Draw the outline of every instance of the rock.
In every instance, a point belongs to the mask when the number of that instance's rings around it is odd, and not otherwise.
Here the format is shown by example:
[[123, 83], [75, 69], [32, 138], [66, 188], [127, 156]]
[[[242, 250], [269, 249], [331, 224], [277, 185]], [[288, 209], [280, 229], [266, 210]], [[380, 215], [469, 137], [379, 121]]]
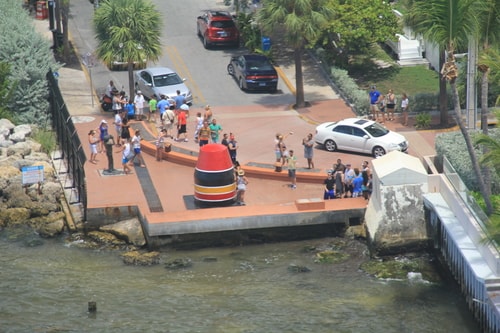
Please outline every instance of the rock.
[[[47, 215], [30, 219], [30, 223], [34, 229], [36, 229], [39, 234], [44, 237], [53, 237], [57, 235], [62, 233], [66, 225], [65, 222], [66, 215], [62, 212], [52, 212]], [[32, 210], [29, 211], [32, 212]]]
[[22, 224], [26, 224], [30, 217], [30, 212], [27, 208], [21, 207], [16, 207], [14, 208], [10, 208], [4, 209], [0, 211], [0, 225], [4, 226], [14, 226]]
[[114, 235], [110, 233], [98, 231], [92, 231], [87, 234], [87, 235], [91, 240], [96, 242], [100, 244], [109, 245], [116, 247], [121, 247], [126, 245], [125, 241], [119, 239]]
[[123, 260], [125, 264], [129, 265], [146, 266], [155, 265], [159, 264], [160, 260], [160, 253], [155, 251], [151, 252], [130, 251], [123, 254], [122, 255]]
[[119, 238], [124, 240], [127, 242], [140, 247], [146, 245], [146, 240], [142, 230], [142, 226], [137, 218], [132, 218], [132, 219], [121, 221], [117, 223], [104, 226], [99, 229], [102, 231], [108, 232], [113, 234]]
[[23, 124], [14, 127], [13, 132], [9, 137], [10, 140], [16, 143], [19, 142], [24, 142], [26, 139], [26, 137], [31, 135], [32, 131], [31, 126], [27, 124]]
[[309, 267], [294, 264], [290, 264], [288, 267], [288, 271], [295, 273], [300, 273], [309, 272], [312, 270], [308, 268]]
[[168, 262], [165, 264], [165, 268], [174, 270], [177, 269], [187, 268], [192, 266], [192, 262], [191, 259], [187, 258], [178, 258]]
[[20, 158], [24, 158], [24, 156], [31, 154], [31, 147], [29, 143], [25, 142], [16, 142], [8, 148], [8, 156], [13, 155], [19, 156]]
[[316, 263], [337, 263], [342, 262], [348, 259], [350, 255], [344, 252], [333, 250], [325, 250], [316, 253], [316, 257], [314, 261]]

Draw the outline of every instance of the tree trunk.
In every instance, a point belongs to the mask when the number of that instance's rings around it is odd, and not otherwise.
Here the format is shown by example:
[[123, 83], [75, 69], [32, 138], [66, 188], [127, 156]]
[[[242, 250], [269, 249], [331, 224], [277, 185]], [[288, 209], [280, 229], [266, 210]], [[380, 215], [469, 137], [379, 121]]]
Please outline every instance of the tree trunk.
[[134, 83], [133, 68], [133, 62], [128, 61], [128, 70], [129, 88], [129, 100], [132, 100], [133, 102], [135, 95]]
[[[481, 83], [481, 127], [483, 135], [488, 135], [488, 115], [489, 111], [488, 104], [488, 92], [489, 88], [488, 83], [488, 79], [490, 68], [486, 66], [478, 66], [482, 74]], [[486, 189], [488, 193], [488, 196], [491, 196], [491, 174], [489, 166], [483, 166], [482, 169], [484, 176], [484, 180], [486, 185]], [[486, 154], [489, 150], [487, 147], [483, 146], [483, 154]]]
[[295, 70], [296, 82], [296, 103], [295, 108], [299, 109], [305, 107], [304, 84], [303, 84], [302, 61], [303, 48], [302, 47], [294, 49]]
[[[448, 126], [448, 104], [447, 87], [446, 80], [442, 78], [440, 78], [439, 85], [439, 98], [440, 120], [440, 124], [445, 127]], [[440, 53], [439, 58], [439, 68], [442, 68], [445, 62], [445, 52], [443, 49]]]
[[454, 107], [455, 118], [458, 125], [465, 140], [467, 149], [470, 157], [473, 168], [477, 178], [481, 194], [483, 196], [486, 207], [486, 213], [489, 217], [492, 214], [493, 210], [491, 201], [482, 175], [480, 166], [476, 155], [474, 149], [469, 133], [464, 124], [462, 117], [458, 92], [456, 84], [456, 78], [450, 81], [452, 90]]

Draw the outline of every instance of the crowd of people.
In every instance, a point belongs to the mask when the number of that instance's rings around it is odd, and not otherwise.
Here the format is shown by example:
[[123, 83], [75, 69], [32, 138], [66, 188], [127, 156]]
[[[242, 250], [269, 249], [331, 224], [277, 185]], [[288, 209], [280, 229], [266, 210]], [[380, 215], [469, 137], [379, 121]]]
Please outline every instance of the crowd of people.
[[[99, 153], [104, 153], [108, 150], [104, 143], [111, 137], [115, 146], [119, 148], [115, 152], [120, 154], [124, 174], [131, 174], [131, 164], [137, 160], [140, 167], [146, 167], [141, 151], [141, 131], [136, 129], [131, 137], [129, 118], [139, 121], [146, 120], [155, 124], [158, 132], [155, 142], [156, 150], [155, 156], [157, 161], [161, 162], [164, 149], [171, 146], [167, 139], [171, 139], [175, 142], [189, 142], [188, 135], [189, 114], [190, 108], [183, 96], [177, 90], [177, 95], [171, 100], [162, 95], [158, 101], [153, 95], [147, 100], [139, 90], [132, 101], [127, 101], [124, 92], [118, 92], [111, 81], [105, 93], [112, 96], [113, 102], [112, 107], [115, 113], [113, 123], [117, 140], [115, 141], [109, 133], [108, 122], [103, 119], [98, 128], [91, 130], [88, 134], [89, 146], [91, 151], [89, 162], [95, 164]], [[194, 142], [198, 144], [200, 148], [209, 143], [220, 143], [226, 146], [235, 170], [235, 181], [237, 185], [237, 202], [240, 206], [245, 204], [244, 197], [248, 181], [242, 168], [237, 160], [238, 143], [233, 132], [224, 132], [223, 127], [217, 120], [210, 105], [206, 105], [202, 111], [196, 113], [192, 130]], [[343, 164], [339, 158], [332, 168], [328, 171], [323, 183], [324, 187], [323, 199], [327, 200], [332, 199], [364, 197], [366, 199], [370, 198], [372, 177], [368, 161], [364, 161], [361, 166], [352, 168], [350, 163]], [[284, 166], [287, 170], [291, 189], [297, 189], [297, 168], [299, 164], [296, 153], [293, 149], [288, 149], [285, 141], [294, 132], [289, 132], [284, 135], [280, 133], [276, 133], [274, 145], [275, 159], [276, 171], [281, 171]], [[384, 100], [384, 106], [387, 110], [388, 120], [393, 120], [394, 107], [397, 101], [391, 89], [386, 96], [380, 94], [373, 85], [369, 100], [376, 101]], [[314, 141], [312, 133], [308, 133], [300, 140], [303, 147], [303, 156], [307, 163], [306, 169], [311, 170], [315, 168], [314, 159]], [[402, 103], [407, 109], [408, 103], [405, 94]], [[373, 108], [374, 116], [378, 116], [379, 109], [377, 104], [377, 111]], [[131, 105], [133, 111], [127, 110], [127, 105]], [[384, 112], [381, 120], [386, 121]]]

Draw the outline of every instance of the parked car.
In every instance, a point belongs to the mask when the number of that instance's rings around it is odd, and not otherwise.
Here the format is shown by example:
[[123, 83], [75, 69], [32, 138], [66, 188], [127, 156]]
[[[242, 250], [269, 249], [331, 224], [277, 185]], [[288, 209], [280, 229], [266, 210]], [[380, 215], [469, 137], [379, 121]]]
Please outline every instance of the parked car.
[[135, 72], [135, 87], [136, 91], [141, 90], [145, 98], [148, 99], [153, 95], [158, 99], [163, 95], [167, 96], [167, 99], [172, 100], [177, 94], [176, 92], [178, 89], [185, 98], [187, 103], [191, 104], [193, 100], [192, 93], [184, 83], [185, 79], [181, 79], [178, 74], [171, 69], [166, 67], [153, 67]]
[[378, 123], [371, 120], [354, 118], [350, 118], [335, 122], [331, 122], [323, 123], [316, 127], [315, 142], [325, 147], [325, 149], [332, 152], [338, 150], [345, 150], [359, 153], [370, 154], [376, 158], [382, 156], [391, 151], [398, 150], [396, 151], [407, 152], [409, 144], [403, 135], [390, 131]]
[[197, 35], [202, 38], [204, 47], [207, 49], [212, 45], [219, 44], [230, 44], [239, 47], [240, 39], [240, 34], [232, 15], [228, 12], [215, 10], [206, 10], [203, 14], [197, 17]]
[[227, 67], [228, 73], [235, 78], [238, 83], [241, 90], [267, 90], [273, 92], [277, 91], [278, 79], [278, 74], [274, 67], [266, 56], [255, 54], [249, 54], [233, 57]]

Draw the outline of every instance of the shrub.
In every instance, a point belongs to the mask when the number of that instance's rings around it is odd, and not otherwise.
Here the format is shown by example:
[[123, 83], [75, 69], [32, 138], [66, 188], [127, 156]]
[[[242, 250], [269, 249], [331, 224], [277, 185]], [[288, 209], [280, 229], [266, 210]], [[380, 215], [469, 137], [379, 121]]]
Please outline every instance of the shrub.
[[48, 93], [45, 75], [50, 69], [56, 71], [59, 67], [55, 62], [50, 46], [49, 41], [36, 32], [31, 19], [17, 0], [4, 0], [0, 14], [0, 60], [10, 64], [10, 72], [9, 81], [17, 84], [14, 89], [12, 99], [7, 106], [13, 113], [15, 123], [29, 123], [46, 125], [50, 118], [48, 111], [49, 104], [47, 99]]
[[415, 118], [416, 124], [416, 128], [418, 129], [422, 129], [429, 128], [431, 124], [431, 115], [427, 112], [423, 112], [418, 114], [417, 114]]
[[[435, 147], [436, 153], [438, 157], [446, 156], [453, 167], [469, 190], [474, 191], [479, 191], [479, 187], [467, 149], [464, 138], [460, 132], [449, 132], [436, 135]], [[491, 176], [492, 194], [500, 194], [500, 178], [493, 169], [491, 171]], [[500, 128], [496, 128], [489, 131], [489, 135], [494, 139], [500, 141]], [[480, 131], [470, 131], [472, 141], [474, 141]], [[482, 154], [482, 150], [480, 146], [476, 146], [475, 150], [479, 159]]]
[[53, 131], [36, 128], [34, 129], [32, 139], [41, 144], [42, 147], [42, 151], [48, 154], [52, 153], [55, 149], [56, 145], [56, 139], [55, 134]]
[[333, 81], [342, 94], [352, 105], [358, 115], [365, 115], [369, 113], [369, 107], [368, 96], [366, 91], [359, 88], [357, 84], [348, 74], [346, 70], [341, 69], [333, 67], [330, 67], [330, 74]]

